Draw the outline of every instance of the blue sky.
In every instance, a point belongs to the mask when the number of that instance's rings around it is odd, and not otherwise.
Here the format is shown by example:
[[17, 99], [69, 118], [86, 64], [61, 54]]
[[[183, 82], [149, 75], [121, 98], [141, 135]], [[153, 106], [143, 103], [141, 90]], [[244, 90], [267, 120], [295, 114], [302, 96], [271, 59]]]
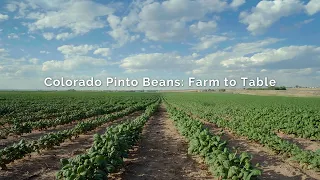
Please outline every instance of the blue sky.
[[82, 78], [95, 77], [103, 80], [107, 77], [130, 78], [139, 78], [147, 76], [153, 78], [178, 78], [183, 79], [191, 76], [203, 79], [221, 79], [225, 77], [236, 78], [243, 77], [268, 77], [276, 79], [279, 85], [287, 85], [320, 86], [320, 0], [276, 0], [272, 1], [244, 0], [176, 0], [158, 1], [152, 0], [118, 1], [88, 0], [5, 0], [0, 2], [0, 89], [41, 89], [45, 88], [43, 81], [45, 77], [58, 78], [62, 77], [78, 79]]

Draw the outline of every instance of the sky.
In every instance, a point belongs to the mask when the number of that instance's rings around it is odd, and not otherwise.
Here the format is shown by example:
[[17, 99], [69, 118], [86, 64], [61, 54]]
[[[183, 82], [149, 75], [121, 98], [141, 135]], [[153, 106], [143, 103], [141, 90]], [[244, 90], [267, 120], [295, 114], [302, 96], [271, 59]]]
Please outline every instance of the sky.
[[314, 0], [170, 0], [122, 0], [19, 0], [1, 0], [0, 5], [0, 89], [45, 89], [44, 80], [47, 76], [56, 79], [83, 79], [92, 77], [103, 80], [110, 77], [137, 79], [144, 77], [149, 77], [153, 79], [185, 79], [189, 77], [194, 77], [198, 79], [217, 79], [246, 77], [250, 78], [265, 77], [276, 80], [278, 85], [293, 86], [297, 85], [306, 86], [320, 86], [320, 0]]

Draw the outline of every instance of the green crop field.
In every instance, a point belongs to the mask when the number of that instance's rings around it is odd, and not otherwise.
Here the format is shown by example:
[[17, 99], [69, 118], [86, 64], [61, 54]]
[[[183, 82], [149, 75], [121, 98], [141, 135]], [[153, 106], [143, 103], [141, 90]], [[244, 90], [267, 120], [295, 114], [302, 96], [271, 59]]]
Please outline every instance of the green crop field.
[[126, 92], [91, 92], [65, 91], [13, 92], [0, 92], [0, 179], [167, 179], [236, 179], [320, 179], [320, 98], [314, 97], [294, 97], [245, 95], [221, 93], [193, 93], [185, 92], [175, 93], [171, 92], [161, 93]]

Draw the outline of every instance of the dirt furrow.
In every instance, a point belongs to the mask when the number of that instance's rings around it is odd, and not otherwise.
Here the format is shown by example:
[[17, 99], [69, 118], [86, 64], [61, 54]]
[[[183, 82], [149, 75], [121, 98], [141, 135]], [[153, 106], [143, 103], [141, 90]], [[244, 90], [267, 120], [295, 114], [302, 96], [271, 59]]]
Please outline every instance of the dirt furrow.
[[73, 121], [67, 124], [60, 125], [46, 129], [42, 130], [34, 130], [30, 133], [25, 134], [20, 136], [18, 135], [11, 135], [6, 138], [8, 139], [0, 139], [0, 149], [2, 149], [15, 143], [17, 143], [21, 140], [23, 139], [27, 141], [33, 140], [37, 140], [38, 139], [42, 136], [49, 133], [61, 131], [71, 129], [75, 126], [80, 122], [83, 122], [95, 119], [96, 118], [101, 117], [106, 115], [108, 114], [103, 114], [105, 115], [100, 115], [87, 118]]
[[207, 170], [207, 166], [200, 164], [187, 154], [188, 145], [184, 138], [181, 136], [175, 128], [173, 122], [168, 117], [166, 110], [162, 104], [158, 112], [148, 121], [143, 131], [141, 140], [130, 154], [128, 159], [126, 159], [126, 164], [124, 169], [119, 173], [110, 175], [110, 179], [139, 180], [148, 179], [157, 180], [157, 179], [161, 180], [168, 179], [172, 180], [191, 179], [214, 179]]
[[103, 134], [108, 126], [119, 123], [125, 120], [129, 119], [133, 119], [141, 115], [143, 111], [138, 111], [129, 115], [118, 119], [112, 122], [107, 123], [94, 130], [82, 135], [77, 138], [72, 140], [68, 140], [60, 145], [51, 150], [46, 150], [41, 152], [40, 154], [34, 153], [30, 157], [26, 157], [20, 160], [18, 160], [8, 165], [7, 164], [8, 170], [6, 171], [0, 171], [0, 180], [27, 180], [40, 179], [42, 180], [55, 179], [55, 174], [60, 168], [60, 158], [69, 158], [82, 153], [86, 151], [86, 149], [90, 148], [93, 142], [93, 135], [97, 133], [99, 134]]
[[289, 135], [282, 132], [276, 132], [277, 136], [292, 143], [294, 143], [298, 145], [301, 149], [307, 150], [314, 151], [314, 152], [320, 149], [320, 141], [313, 141], [309, 139], [304, 138], [300, 138], [296, 137], [293, 135]]
[[320, 179], [320, 174], [314, 171], [310, 170], [303, 170], [295, 164], [284, 159], [280, 156], [275, 154], [269, 149], [257, 143], [249, 141], [244, 137], [239, 137], [230, 132], [229, 130], [217, 127], [215, 124], [208, 122], [204, 120], [200, 120], [205, 124], [205, 126], [209, 128], [212, 133], [217, 134], [221, 134], [221, 139], [228, 141], [227, 147], [234, 151], [243, 152], [247, 152], [254, 156], [253, 157], [252, 162], [254, 165], [258, 163], [261, 164], [259, 168], [263, 170], [263, 174], [258, 179], [276, 180], [280, 180], [278, 179], [284, 180], [288, 179], [293, 180], [309, 180]]

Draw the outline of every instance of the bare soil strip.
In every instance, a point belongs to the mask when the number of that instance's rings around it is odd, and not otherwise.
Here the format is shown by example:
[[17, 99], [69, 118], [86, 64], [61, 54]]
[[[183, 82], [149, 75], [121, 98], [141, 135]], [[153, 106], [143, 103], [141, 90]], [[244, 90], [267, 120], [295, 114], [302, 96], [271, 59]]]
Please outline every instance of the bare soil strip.
[[294, 135], [289, 135], [282, 132], [276, 132], [277, 136], [283, 139], [296, 144], [302, 149], [307, 150], [314, 151], [318, 151], [316, 150], [320, 149], [320, 141], [313, 141], [308, 139], [295, 137]]
[[10, 135], [6, 138], [8, 139], [0, 139], [0, 149], [1, 149], [19, 142], [19, 141], [23, 139], [27, 141], [33, 140], [37, 140], [38, 139], [42, 136], [49, 133], [54, 132], [62, 131], [64, 130], [71, 129], [76, 126], [79, 122], [83, 122], [95, 119], [96, 118], [101, 117], [106, 115], [108, 114], [103, 114], [105, 115], [99, 115], [83, 119], [76, 120], [66, 124], [60, 125], [43, 130], [34, 130], [30, 133], [24, 134], [20, 136], [18, 135]]
[[254, 165], [257, 163], [261, 164], [259, 168], [263, 170], [263, 174], [258, 179], [277, 180], [294, 180], [292, 179], [301, 180], [307, 180], [320, 179], [320, 173], [310, 170], [303, 170], [296, 164], [283, 159], [283, 157], [274, 154], [270, 149], [259, 144], [248, 140], [244, 137], [240, 137], [233, 134], [229, 130], [217, 127], [215, 124], [204, 121], [206, 120], [201, 120], [205, 125], [205, 126], [209, 128], [211, 132], [215, 134], [219, 134], [223, 132], [221, 139], [228, 141], [227, 147], [232, 150], [234, 148], [236, 148], [232, 151], [238, 150], [238, 152], [247, 152], [254, 156], [253, 157], [252, 161]]
[[26, 157], [20, 160], [18, 160], [8, 165], [8, 171], [0, 171], [0, 180], [19, 180], [44, 179], [42, 180], [55, 179], [56, 171], [60, 170], [60, 159], [73, 157], [86, 151], [86, 149], [90, 148], [93, 142], [93, 135], [97, 133], [99, 134], [103, 134], [108, 126], [119, 123], [125, 120], [129, 119], [133, 119], [141, 115], [143, 111], [137, 111], [127, 116], [123, 117], [111, 122], [105, 124], [96, 129], [85, 134], [81, 135], [77, 138], [70, 141], [68, 140], [59, 146], [55, 147], [55, 149], [42, 151], [41, 154], [33, 153], [30, 157]]
[[188, 145], [184, 138], [178, 132], [175, 128], [173, 122], [168, 118], [168, 114], [162, 104], [158, 112], [148, 121], [142, 133], [142, 137], [139, 143], [129, 155], [129, 158], [125, 161], [126, 163], [125, 168], [119, 173], [110, 175], [110, 179], [138, 180], [171, 180], [194, 179], [214, 179], [207, 170], [206, 166], [195, 161], [191, 156], [187, 154]]

